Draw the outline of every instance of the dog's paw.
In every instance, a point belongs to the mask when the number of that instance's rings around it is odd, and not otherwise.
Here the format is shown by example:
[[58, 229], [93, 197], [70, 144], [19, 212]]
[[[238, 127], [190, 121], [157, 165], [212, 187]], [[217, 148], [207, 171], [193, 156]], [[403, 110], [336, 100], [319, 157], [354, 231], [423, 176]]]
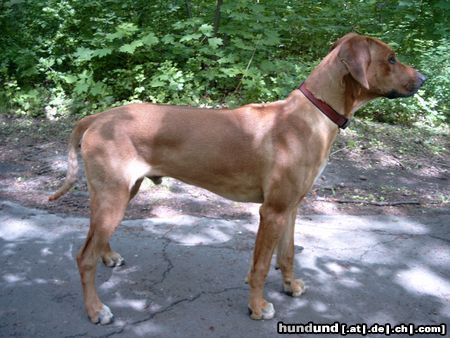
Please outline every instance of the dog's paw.
[[114, 317], [111, 311], [108, 306], [104, 305], [103, 306], [103, 307], [99, 314], [99, 323], [102, 325], [106, 325], [112, 323], [114, 319]]
[[284, 282], [283, 285], [283, 291], [287, 294], [293, 297], [297, 297], [304, 293], [305, 289], [305, 285], [303, 281], [300, 279], [295, 279], [295, 280], [288, 282]]
[[112, 323], [114, 319], [114, 317], [109, 307], [103, 304], [102, 309], [101, 309], [96, 317], [90, 317], [92, 323], [97, 324], [106, 325]]
[[248, 305], [248, 309], [249, 313], [251, 319], [256, 320], [260, 320], [267, 319], [265, 320], [271, 319], [274, 317], [275, 313], [274, 307], [272, 303], [267, 302], [265, 307], [263, 308], [259, 311], [253, 311]]
[[105, 266], [110, 267], [112, 267], [121, 266], [125, 264], [125, 261], [123, 257], [119, 254], [115, 252], [111, 252], [107, 254], [105, 254], [102, 256], [102, 260]]

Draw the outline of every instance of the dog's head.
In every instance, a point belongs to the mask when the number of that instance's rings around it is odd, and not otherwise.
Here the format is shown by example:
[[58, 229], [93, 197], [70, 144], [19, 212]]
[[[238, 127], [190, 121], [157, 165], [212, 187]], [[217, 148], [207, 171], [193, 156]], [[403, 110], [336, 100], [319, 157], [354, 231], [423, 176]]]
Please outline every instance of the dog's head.
[[394, 51], [386, 44], [379, 39], [363, 36], [353, 33], [349, 33], [340, 39], [333, 45], [332, 50], [336, 50], [340, 62], [342, 62], [351, 78], [355, 81], [370, 94], [374, 96], [391, 98], [406, 97], [414, 95], [426, 80], [425, 76], [413, 68], [405, 65], [399, 62]]

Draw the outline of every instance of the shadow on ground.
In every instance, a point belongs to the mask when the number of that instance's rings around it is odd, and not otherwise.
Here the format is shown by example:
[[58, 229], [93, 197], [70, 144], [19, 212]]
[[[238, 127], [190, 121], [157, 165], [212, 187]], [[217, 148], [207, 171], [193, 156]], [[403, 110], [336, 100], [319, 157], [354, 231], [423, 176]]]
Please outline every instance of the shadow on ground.
[[256, 230], [256, 220], [224, 220], [201, 217], [185, 216], [124, 221], [111, 243], [125, 258], [127, 265], [112, 269], [98, 265], [97, 284], [100, 296], [116, 315], [114, 324], [104, 327], [89, 324], [83, 309], [79, 279], [74, 258], [84, 239], [87, 229], [87, 219], [56, 215], [4, 201], [0, 205], [0, 262], [1, 266], [0, 291], [0, 336], [61, 337], [85, 336], [92, 337], [107, 336], [130, 337], [166, 336], [175, 337], [274, 337], [277, 322], [292, 323], [332, 323], [336, 321], [348, 323], [400, 323], [431, 324], [450, 323], [450, 257], [448, 225], [448, 214], [428, 219], [393, 216], [351, 216], [337, 215], [301, 217], [297, 219], [296, 240], [296, 269], [309, 288], [302, 297], [294, 299], [281, 293], [280, 274], [272, 268], [267, 279], [266, 294], [277, 310], [276, 320], [257, 322], [247, 317], [247, 300], [248, 288], [244, 283]]

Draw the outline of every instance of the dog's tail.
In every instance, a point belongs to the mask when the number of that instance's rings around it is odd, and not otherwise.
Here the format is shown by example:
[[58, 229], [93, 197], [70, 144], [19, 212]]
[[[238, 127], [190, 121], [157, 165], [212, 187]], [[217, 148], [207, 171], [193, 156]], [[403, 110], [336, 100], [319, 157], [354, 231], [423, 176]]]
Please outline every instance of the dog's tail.
[[83, 135], [88, 128], [92, 122], [94, 116], [89, 116], [79, 121], [73, 130], [70, 137], [68, 147], [68, 167], [66, 176], [65, 180], [63, 184], [55, 193], [48, 197], [48, 201], [52, 201], [56, 200], [70, 190], [76, 182], [79, 168], [78, 164], [77, 151], [79, 147]]

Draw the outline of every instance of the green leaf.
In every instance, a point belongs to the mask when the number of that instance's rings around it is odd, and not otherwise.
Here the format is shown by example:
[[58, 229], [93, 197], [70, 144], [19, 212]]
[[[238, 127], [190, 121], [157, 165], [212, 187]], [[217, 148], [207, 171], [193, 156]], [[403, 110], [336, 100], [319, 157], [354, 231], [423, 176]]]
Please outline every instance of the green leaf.
[[159, 41], [158, 37], [152, 32], [150, 32], [150, 33], [146, 35], [140, 39], [144, 45], [149, 46], [156, 45]]
[[204, 35], [208, 37], [211, 37], [213, 33], [213, 29], [212, 25], [206, 24], [204, 24], [200, 26], [199, 31]]
[[161, 81], [157, 78], [153, 79], [152, 80], [150, 83], [150, 86], [153, 87], [153, 88], [166, 86], [166, 83]]
[[218, 61], [219, 64], [234, 64], [236, 61], [236, 59], [235, 55], [228, 55], [221, 57]]
[[97, 83], [93, 84], [90, 90], [90, 94], [94, 96], [104, 96], [106, 93], [106, 85], [101, 82], [95, 82]]
[[105, 35], [105, 37], [108, 41], [112, 41], [116, 39], [120, 39], [128, 36], [132, 36], [133, 34], [139, 30], [139, 29], [135, 24], [131, 23], [123, 23], [116, 27], [116, 32], [114, 33], [110, 33]]
[[161, 39], [163, 43], [167, 44], [171, 44], [175, 42], [175, 39], [173, 35], [172, 34], [168, 34], [166, 35]]
[[133, 23], [122, 23], [117, 27], [117, 31], [125, 34], [130, 35], [139, 30], [139, 28]]
[[251, 44], [247, 42], [244, 42], [242, 39], [238, 38], [234, 38], [232, 41], [235, 47], [240, 48], [238, 49], [249, 50], [253, 50], [254, 48], [254, 44]]
[[74, 89], [75, 93], [77, 93], [79, 95], [85, 93], [87, 93], [89, 89], [89, 84], [85, 81], [79, 81], [76, 85]]
[[223, 44], [223, 40], [220, 38], [210, 38], [208, 39], [208, 43], [213, 49], [217, 49], [218, 47], [219, 46]]
[[280, 44], [280, 38], [277, 32], [275, 31], [269, 31], [269, 30], [265, 32], [265, 38], [263, 39], [263, 43], [266, 45], [272, 46]]
[[78, 62], [88, 61], [92, 59], [94, 51], [88, 48], [80, 47], [79, 47], [74, 54], [74, 55]]
[[221, 68], [221, 71], [226, 75], [229, 77], [234, 77], [238, 75], [243, 73], [242, 69], [241, 69], [237, 67], [231, 67], [229, 68]]
[[110, 48], [101, 48], [103, 49], [99, 49], [93, 50], [92, 57], [97, 57], [101, 58], [112, 53], [113, 50]]
[[78, 79], [78, 77], [74, 75], [69, 75], [71, 74], [67, 75], [61, 77], [66, 83], [71, 84], [75, 83]]
[[193, 33], [195, 34], [190, 34], [183, 36], [180, 40], [180, 42], [184, 42], [188, 41], [195, 40], [199, 39], [202, 35], [198, 33]]
[[136, 40], [129, 44], [125, 44], [119, 48], [119, 51], [122, 52], [132, 54], [135, 52], [136, 48], [143, 46], [143, 42], [140, 40]]

